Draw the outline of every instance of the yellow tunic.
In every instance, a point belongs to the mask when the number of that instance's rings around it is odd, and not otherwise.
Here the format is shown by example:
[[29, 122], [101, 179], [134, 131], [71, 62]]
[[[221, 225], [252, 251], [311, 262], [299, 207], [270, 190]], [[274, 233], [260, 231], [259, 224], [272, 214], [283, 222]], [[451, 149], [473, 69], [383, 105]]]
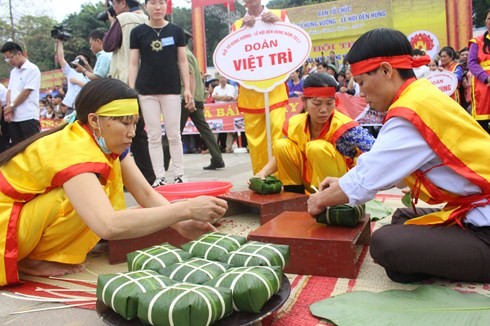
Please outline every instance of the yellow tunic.
[[[465, 217], [467, 212], [474, 207], [488, 205], [490, 198], [490, 152], [487, 150], [490, 143], [490, 137], [461, 106], [446, 95], [439, 91], [426, 79], [407, 81], [388, 111], [386, 118], [399, 117], [405, 118], [414, 125], [441, 160], [443, 164], [482, 189], [482, 193], [465, 197], [445, 191], [435, 186], [421, 171], [417, 171], [405, 179], [416, 199], [419, 198], [430, 204], [448, 203], [441, 211], [410, 220], [407, 224], [447, 224], [455, 222], [460, 223]], [[483, 201], [478, 204], [472, 204], [479, 200]]]
[[62, 130], [37, 140], [6, 164], [0, 168], [0, 257], [0, 286], [18, 283], [17, 262], [25, 258], [75, 264], [84, 262], [86, 255], [100, 239], [84, 223], [73, 208], [62, 187], [65, 182], [77, 175], [89, 172], [97, 174], [104, 189], [115, 209], [123, 209], [125, 206], [119, 158], [115, 155], [105, 155], [98, 146], [89, 132], [77, 122], [67, 126]]
[[318, 187], [319, 183], [327, 176], [335, 177], [339, 177], [345, 174], [354, 164], [354, 160], [348, 157], [343, 156], [336, 148], [336, 142], [346, 131], [358, 125], [357, 123], [347, 116], [335, 110], [332, 115], [330, 121], [326, 123], [318, 138], [312, 139], [309, 128], [309, 116], [307, 113], [303, 114], [299, 114], [290, 118], [284, 125], [284, 134], [287, 138], [278, 139], [275, 143], [275, 150], [274, 155], [277, 161], [278, 177], [285, 185], [296, 185], [303, 184], [307, 190], [311, 191], [310, 185]]
[[[264, 93], [260, 93], [254, 90], [240, 87], [237, 102], [237, 106], [244, 118], [244, 126], [254, 174], [258, 173], [268, 162], [268, 150], [266, 133], [265, 106]], [[286, 107], [288, 103], [288, 92], [286, 82], [272, 89], [268, 94], [269, 102], [272, 144], [276, 140], [282, 137], [281, 129], [285, 121]], [[268, 10], [283, 20], [286, 18], [286, 11], [282, 10]], [[241, 28], [243, 19], [240, 19], [233, 24], [233, 30], [237, 30]]]

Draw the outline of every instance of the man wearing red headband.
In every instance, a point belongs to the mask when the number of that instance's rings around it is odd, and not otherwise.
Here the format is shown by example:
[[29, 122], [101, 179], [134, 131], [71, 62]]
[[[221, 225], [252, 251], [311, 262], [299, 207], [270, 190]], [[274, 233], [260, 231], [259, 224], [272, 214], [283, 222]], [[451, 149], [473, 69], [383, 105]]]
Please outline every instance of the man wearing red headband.
[[[320, 185], [320, 192], [311, 196], [308, 202], [309, 214], [316, 215], [329, 206], [347, 203], [351, 205], [362, 204], [373, 198], [378, 191], [402, 184], [409, 185], [412, 194], [413, 208], [398, 209], [393, 215], [392, 224], [382, 227], [373, 233], [370, 245], [370, 252], [375, 262], [383, 266], [391, 279], [398, 282], [415, 282], [434, 276], [458, 281], [479, 282], [490, 282], [490, 152], [485, 150], [490, 142], [490, 137], [466, 112], [462, 107], [425, 79], [416, 80], [413, 69], [422, 63], [411, 58], [412, 47], [402, 32], [389, 29], [375, 29], [361, 36], [354, 44], [345, 59], [351, 64], [352, 72], [370, 106], [380, 112], [388, 112], [372, 150], [359, 158], [357, 165], [341, 178], [326, 178]], [[430, 204], [446, 204], [443, 209], [414, 208], [419, 198]]]
[[274, 157], [255, 176], [263, 179], [277, 171], [286, 191], [304, 193], [305, 189], [312, 193], [322, 180], [327, 176], [333, 176], [340, 177], [353, 167], [356, 159], [362, 152], [370, 150], [375, 140], [368, 132], [349, 117], [336, 110], [335, 105], [336, 81], [329, 75], [325, 73], [315, 73], [305, 79], [302, 99], [305, 112], [292, 117], [285, 124], [283, 130], [285, 137], [274, 142]]

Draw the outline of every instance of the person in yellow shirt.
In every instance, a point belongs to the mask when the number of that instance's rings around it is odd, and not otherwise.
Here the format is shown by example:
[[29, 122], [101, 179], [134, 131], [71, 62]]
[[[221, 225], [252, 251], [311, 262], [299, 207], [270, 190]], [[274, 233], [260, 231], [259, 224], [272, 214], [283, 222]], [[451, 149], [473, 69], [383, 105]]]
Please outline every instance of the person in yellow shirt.
[[[225, 200], [205, 196], [171, 204], [148, 184], [135, 163], [129, 151], [138, 119], [138, 108], [137, 93], [120, 80], [101, 78], [89, 82], [82, 88], [76, 100], [77, 116], [76, 121], [34, 136], [12, 148], [0, 155], [0, 286], [19, 283], [18, 272], [40, 276], [57, 276], [80, 271], [87, 254], [101, 238], [109, 240], [141, 237], [171, 226], [188, 238], [194, 238], [204, 233], [215, 229], [209, 222], [223, 215], [228, 207]], [[142, 209], [126, 209], [124, 200], [123, 185], [134, 197]]]
[[[266, 130], [264, 94], [244, 87], [240, 87], [238, 92], [237, 105], [244, 118], [244, 126], [254, 175], [257, 173], [268, 163], [268, 147]], [[261, 4], [261, 0], [245, 0], [244, 6], [248, 9], [245, 17], [233, 23], [233, 30], [237, 30], [243, 27], [252, 27], [257, 19], [261, 19], [263, 22], [272, 24], [280, 21], [289, 22], [287, 15], [285, 10], [270, 10]], [[281, 129], [285, 120], [286, 108], [289, 96], [286, 84], [285, 82], [269, 92], [269, 102], [271, 134], [272, 142], [282, 137]]]
[[304, 92], [302, 98], [304, 112], [291, 117], [283, 126], [284, 138], [275, 141], [273, 158], [254, 176], [262, 179], [278, 171], [278, 177], [284, 185], [284, 190], [293, 192], [304, 193], [305, 189], [310, 193], [314, 192], [314, 187], [318, 187], [321, 180], [328, 176], [340, 177], [353, 167], [358, 156], [362, 153], [371, 149], [375, 140], [368, 132], [349, 117], [336, 110], [336, 81], [328, 73], [317, 73], [308, 76], [304, 82]]

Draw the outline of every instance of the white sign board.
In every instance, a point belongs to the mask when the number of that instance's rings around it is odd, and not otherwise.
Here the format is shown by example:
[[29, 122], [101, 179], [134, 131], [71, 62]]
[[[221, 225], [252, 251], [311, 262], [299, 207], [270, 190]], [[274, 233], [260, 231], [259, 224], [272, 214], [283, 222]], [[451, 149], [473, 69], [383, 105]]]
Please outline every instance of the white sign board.
[[454, 93], [456, 89], [458, 84], [458, 80], [456, 75], [449, 71], [438, 71], [432, 72], [427, 76], [427, 79], [447, 95], [450, 96]]
[[270, 24], [257, 20], [253, 27], [245, 27], [226, 36], [216, 47], [213, 58], [216, 69], [227, 78], [238, 82], [241, 86], [261, 92], [268, 92], [288, 79], [290, 73], [300, 67], [308, 59], [311, 49], [311, 40], [308, 34], [301, 28], [296, 25], [282, 22]]

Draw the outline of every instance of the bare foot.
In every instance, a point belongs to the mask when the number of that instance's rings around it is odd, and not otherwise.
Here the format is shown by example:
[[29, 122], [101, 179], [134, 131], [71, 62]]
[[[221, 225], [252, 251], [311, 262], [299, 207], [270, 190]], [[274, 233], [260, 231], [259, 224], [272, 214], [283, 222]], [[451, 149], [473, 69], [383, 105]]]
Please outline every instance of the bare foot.
[[82, 271], [85, 267], [81, 264], [66, 264], [57, 262], [53, 262], [40, 260], [25, 259], [18, 262], [18, 268], [19, 272], [29, 275], [38, 276], [62, 276], [66, 274], [76, 273]]

